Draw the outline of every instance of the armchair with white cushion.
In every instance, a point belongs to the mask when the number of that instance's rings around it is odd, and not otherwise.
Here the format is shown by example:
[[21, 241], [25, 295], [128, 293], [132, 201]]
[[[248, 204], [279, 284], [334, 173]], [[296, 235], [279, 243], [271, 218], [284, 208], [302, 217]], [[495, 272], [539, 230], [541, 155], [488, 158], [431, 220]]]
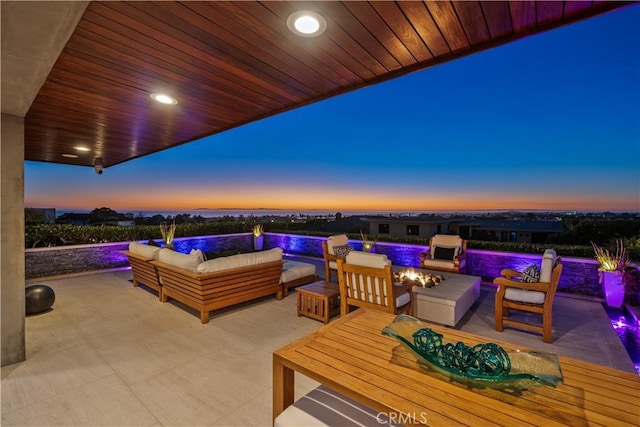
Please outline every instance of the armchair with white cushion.
[[411, 289], [409, 284], [394, 283], [391, 261], [383, 254], [375, 254], [356, 251], [352, 251], [344, 259], [337, 259], [341, 306], [341, 316], [347, 315], [352, 307], [361, 307], [378, 310], [394, 314], [405, 313], [412, 315], [413, 299]]
[[432, 270], [453, 272], [454, 273], [464, 273], [466, 264], [466, 251], [467, 241], [456, 235], [452, 235], [436, 234], [430, 238], [429, 245], [429, 252], [424, 252], [420, 253], [420, 268]]
[[337, 275], [337, 260], [345, 257], [348, 251], [353, 249], [348, 244], [348, 236], [344, 233], [339, 235], [329, 236], [327, 240], [322, 242], [322, 246], [325, 271], [325, 279], [327, 282], [331, 282], [331, 273], [335, 271]]
[[[552, 306], [562, 270], [561, 257], [557, 257], [554, 249], [547, 249], [543, 256], [540, 269], [533, 265], [523, 272], [507, 269], [501, 271], [501, 277], [495, 278], [493, 283], [498, 286], [495, 298], [495, 327], [496, 331], [502, 332], [505, 325], [543, 333], [543, 342], [552, 343]], [[508, 318], [510, 309], [528, 312], [542, 316], [542, 325], [527, 323]], [[535, 272], [530, 273], [532, 267]]]

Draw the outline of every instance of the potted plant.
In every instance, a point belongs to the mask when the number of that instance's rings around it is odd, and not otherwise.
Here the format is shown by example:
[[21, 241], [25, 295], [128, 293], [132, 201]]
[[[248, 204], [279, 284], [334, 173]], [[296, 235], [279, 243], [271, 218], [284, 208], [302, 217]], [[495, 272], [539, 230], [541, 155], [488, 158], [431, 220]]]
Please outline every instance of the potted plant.
[[258, 224], [253, 227], [253, 234], [254, 250], [263, 250], [264, 238], [263, 232], [264, 232], [262, 224]]
[[622, 239], [616, 240], [616, 250], [614, 254], [607, 249], [603, 248], [592, 242], [596, 258], [600, 265], [599, 269], [599, 276], [605, 298], [606, 304], [612, 307], [621, 307], [625, 296], [625, 288], [623, 279], [625, 268], [631, 263]]
[[173, 250], [174, 248], [173, 242], [176, 228], [175, 220], [168, 226], [165, 222], [160, 225], [161, 236], [162, 235], [163, 246]]
[[377, 238], [373, 240], [370, 240], [367, 236], [367, 234], [362, 231], [360, 231], [361, 239], [364, 253], [365, 252], [375, 252], [375, 245], [377, 241]]

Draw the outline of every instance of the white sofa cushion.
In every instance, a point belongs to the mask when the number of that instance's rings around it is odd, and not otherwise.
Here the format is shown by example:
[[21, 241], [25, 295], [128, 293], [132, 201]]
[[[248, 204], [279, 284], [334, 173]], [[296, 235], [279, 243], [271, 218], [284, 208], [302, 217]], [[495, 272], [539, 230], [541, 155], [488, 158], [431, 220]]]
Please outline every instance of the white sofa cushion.
[[[446, 268], [450, 269], [454, 268], [455, 264], [453, 261], [436, 260], [430, 259], [425, 259], [423, 266], [425, 269], [429, 269], [429, 267], [438, 268]], [[465, 265], [465, 261], [464, 259], [460, 261], [459, 268], [462, 269]]]
[[526, 303], [537, 304], [542, 304], [544, 301], [545, 293], [536, 291], [532, 291], [521, 289], [507, 288], [505, 292], [504, 298], [509, 300], [522, 302]]
[[161, 262], [185, 269], [191, 271], [196, 271], [198, 265], [202, 263], [203, 255], [199, 250], [193, 251], [189, 254], [180, 253], [167, 248], [164, 248], [159, 251], [158, 260]]
[[277, 261], [281, 261], [283, 252], [281, 248], [274, 248], [269, 250], [241, 254], [218, 258], [206, 261], [198, 265], [196, 271], [200, 273], [209, 273], [250, 266]]
[[334, 255], [335, 255], [334, 249], [334, 246], [341, 246], [348, 245], [348, 236], [345, 234], [340, 234], [342, 235], [337, 235], [328, 237], [327, 244], [327, 249], [329, 254]]
[[351, 264], [368, 267], [379, 268], [383, 268], [392, 265], [392, 263], [385, 254], [370, 253], [359, 251], [352, 251], [346, 256], [345, 261], [346, 263]]
[[555, 250], [551, 249], [548, 249], [544, 252], [540, 272], [540, 282], [550, 282], [552, 274], [553, 269], [556, 263], [556, 258], [557, 256]]
[[129, 251], [136, 254], [141, 256], [149, 260], [158, 260], [158, 255], [160, 251], [161, 247], [152, 246], [135, 242], [131, 242], [129, 245]]
[[411, 300], [409, 292], [404, 292], [402, 293], [396, 297], [395, 304], [396, 302], [396, 308], [398, 308], [402, 307], [410, 302]]
[[285, 283], [308, 276], [312, 276], [316, 274], [316, 266], [311, 264], [300, 262], [287, 260], [284, 264], [280, 282]]
[[[359, 251], [351, 251], [344, 260], [348, 264], [374, 268], [384, 268], [393, 264], [385, 254], [378, 254]], [[373, 294], [372, 290], [375, 288], [377, 297], [375, 303], [382, 304], [380, 295], [386, 296], [386, 288], [382, 282], [377, 278], [373, 279], [367, 276], [365, 284], [363, 277], [360, 277], [359, 294], [358, 299], [373, 302]], [[402, 307], [410, 301], [410, 295], [406, 293], [396, 296], [396, 307]], [[355, 274], [351, 280], [356, 280]]]

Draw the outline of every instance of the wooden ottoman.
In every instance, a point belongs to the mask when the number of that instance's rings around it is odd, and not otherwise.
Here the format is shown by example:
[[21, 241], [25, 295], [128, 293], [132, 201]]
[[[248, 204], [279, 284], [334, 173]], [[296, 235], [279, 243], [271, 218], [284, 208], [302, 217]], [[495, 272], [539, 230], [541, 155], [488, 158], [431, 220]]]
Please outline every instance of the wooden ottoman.
[[340, 310], [339, 297], [340, 293], [338, 284], [322, 281], [317, 282], [301, 286], [297, 288], [297, 316], [305, 316], [328, 324], [331, 317], [339, 314]]

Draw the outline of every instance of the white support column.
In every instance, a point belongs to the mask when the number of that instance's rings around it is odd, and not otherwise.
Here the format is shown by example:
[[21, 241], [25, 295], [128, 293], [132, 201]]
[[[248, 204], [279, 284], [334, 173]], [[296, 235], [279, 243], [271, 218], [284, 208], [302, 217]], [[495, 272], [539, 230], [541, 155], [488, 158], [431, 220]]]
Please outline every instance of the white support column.
[[24, 118], [6, 114], [1, 114], [0, 170], [0, 285], [1, 307], [1, 366], [7, 365], [25, 360], [25, 248], [24, 225]]

